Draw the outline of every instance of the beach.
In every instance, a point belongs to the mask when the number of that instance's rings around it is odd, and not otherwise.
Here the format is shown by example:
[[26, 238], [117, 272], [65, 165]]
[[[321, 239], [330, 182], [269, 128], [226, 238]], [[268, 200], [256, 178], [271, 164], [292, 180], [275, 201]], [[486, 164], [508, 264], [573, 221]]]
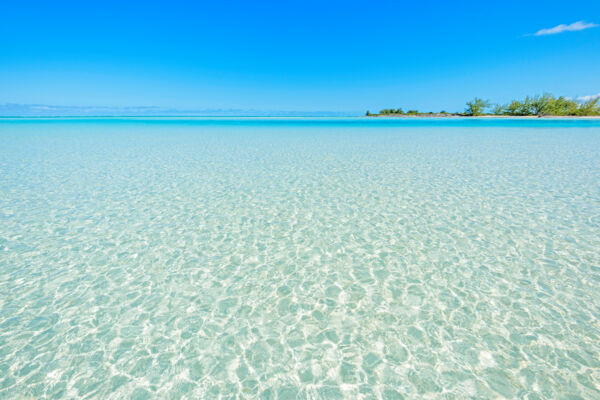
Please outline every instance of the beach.
[[518, 116], [504, 115], [490, 115], [468, 116], [457, 114], [447, 114], [433, 113], [431, 114], [426, 113], [422, 114], [413, 115], [401, 114], [388, 114], [384, 115], [380, 114], [374, 114], [363, 116], [370, 119], [371, 117], [378, 118], [451, 118], [480, 119], [507, 119], [511, 120], [518, 119], [522, 119], [526, 120], [531, 119], [580, 120], [596, 120], [600, 119], [600, 116], [563, 116], [543, 115], [539, 116], [535, 115]]

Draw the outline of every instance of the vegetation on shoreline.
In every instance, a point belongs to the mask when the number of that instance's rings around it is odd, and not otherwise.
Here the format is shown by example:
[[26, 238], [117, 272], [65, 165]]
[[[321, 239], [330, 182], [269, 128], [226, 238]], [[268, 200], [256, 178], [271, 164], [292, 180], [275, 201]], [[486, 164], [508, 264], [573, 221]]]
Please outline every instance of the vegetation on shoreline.
[[432, 115], [441, 116], [449, 115], [456, 116], [480, 116], [484, 115], [501, 116], [600, 116], [600, 97], [586, 101], [577, 101], [563, 96], [557, 97], [550, 94], [542, 94], [544, 95], [528, 96], [522, 100], [513, 100], [505, 105], [497, 104], [493, 105], [487, 100], [476, 98], [466, 103], [465, 111], [461, 113], [449, 113], [442, 111], [438, 113], [428, 112], [420, 112], [417, 110], [411, 110], [404, 112], [401, 108], [395, 109], [384, 109], [376, 114], [371, 114], [368, 110], [365, 116], [396, 116], [400, 115], [413, 116], [428, 116]]

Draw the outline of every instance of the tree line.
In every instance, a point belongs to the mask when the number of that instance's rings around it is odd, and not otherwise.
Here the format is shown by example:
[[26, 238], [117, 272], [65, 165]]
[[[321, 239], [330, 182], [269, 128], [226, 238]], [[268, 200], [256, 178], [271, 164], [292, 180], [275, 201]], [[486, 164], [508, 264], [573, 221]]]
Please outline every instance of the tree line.
[[[491, 115], [524, 116], [600, 116], [600, 98], [598, 97], [585, 101], [577, 101], [563, 96], [557, 97], [550, 94], [542, 94], [544, 95], [528, 96], [522, 100], [513, 100], [506, 104], [498, 104], [492, 105], [489, 101], [477, 97], [466, 103], [466, 107], [464, 113], [450, 113], [454, 115], [472, 116]], [[418, 115], [433, 114], [432, 112], [426, 113], [415, 110], [410, 110], [405, 112], [400, 108], [394, 109], [382, 109], [378, 114], [371, 114], [368, 110], [366, 116], [377, 115]], [[439, 114], [450, 114], [442, 110]]]

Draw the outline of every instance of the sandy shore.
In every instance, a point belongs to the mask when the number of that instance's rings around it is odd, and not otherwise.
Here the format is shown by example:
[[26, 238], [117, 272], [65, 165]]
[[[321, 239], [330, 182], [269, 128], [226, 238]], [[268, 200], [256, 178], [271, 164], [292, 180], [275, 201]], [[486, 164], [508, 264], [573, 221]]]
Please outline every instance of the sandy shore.
[[600, 116], [521, 116], [499, 115], [468, 116], [456, 114], [443, 114], [436, 113], [432, 114], [422, 114], [412, 115], [400, 114], [378, 115], [363, 116], [369, 118], [373, 117], [378, 118], [453, 118], [476, 119], [548, 119], [575, 119], [579, 120], [584, 119], [600, 119]]

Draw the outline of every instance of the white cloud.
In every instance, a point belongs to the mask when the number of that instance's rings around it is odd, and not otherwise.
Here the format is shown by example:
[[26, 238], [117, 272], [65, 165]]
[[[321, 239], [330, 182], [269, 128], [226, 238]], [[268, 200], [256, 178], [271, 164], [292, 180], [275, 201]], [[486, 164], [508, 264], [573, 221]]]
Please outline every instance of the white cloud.
[[533, 34], [535, 36], [550, 35], [557, 34], [570, 31], [579, 31], [596, 27], [600, 25], [593, 23], [588, 23], [584, 21], [578, 21], [568, 25], [564, 24], [561, 24], [551, 28], [542, 29]]
[[582, 96], [578, 97], [577, 100], [583, 102], [584, 102], [596, 99], [596, 98], [600, 98], [600, 93], [597, 94], [584, 96]]

